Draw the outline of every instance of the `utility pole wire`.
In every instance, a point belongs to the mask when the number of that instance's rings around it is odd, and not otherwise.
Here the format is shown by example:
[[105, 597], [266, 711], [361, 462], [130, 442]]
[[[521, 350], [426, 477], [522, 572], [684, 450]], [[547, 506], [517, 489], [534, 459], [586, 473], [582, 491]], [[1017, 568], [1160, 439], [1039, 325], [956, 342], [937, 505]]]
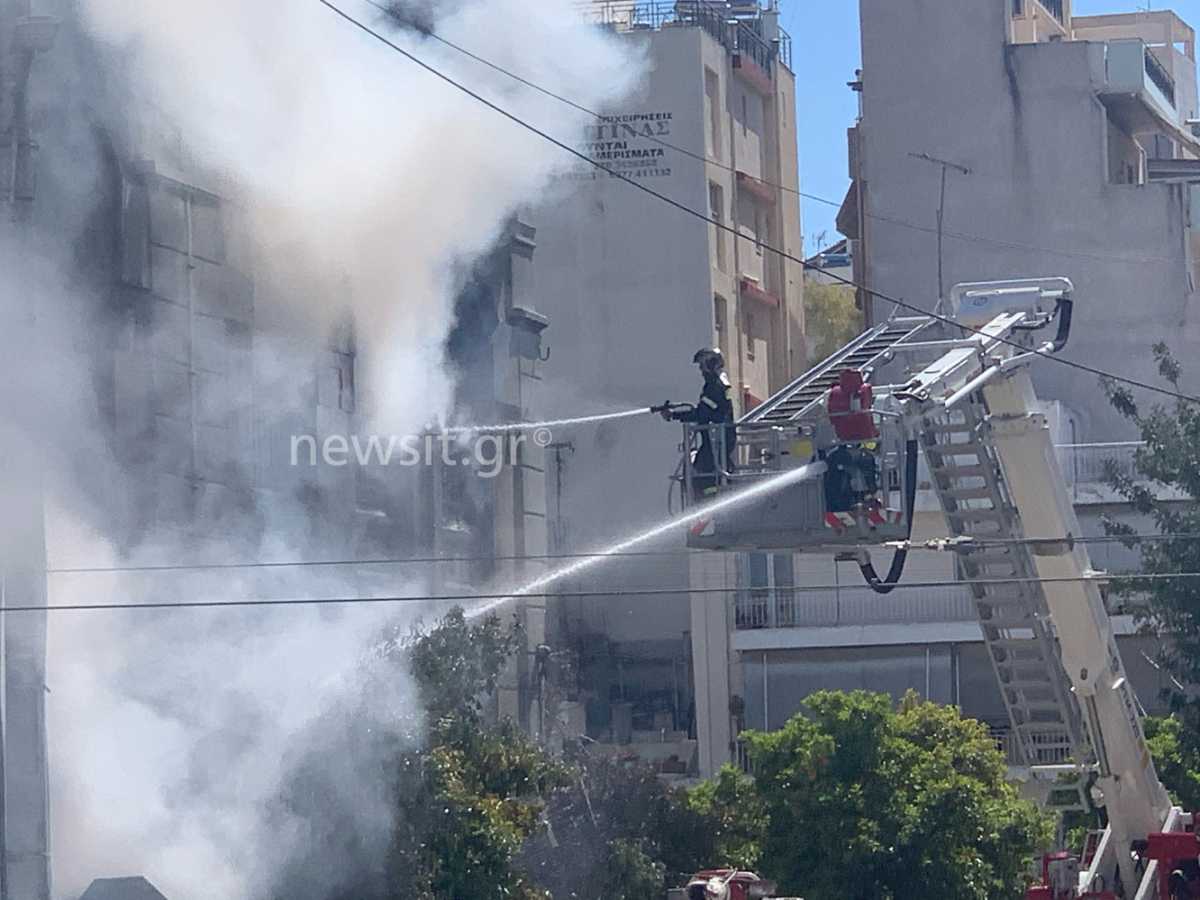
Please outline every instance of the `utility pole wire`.
[[[233, 563], [158, 564], [121, 566], [62, 567], [46, 569], [46, 574], [60, 576], [119, 574], [156, 574], [180, 572], [228, 571], [268, 569], [448, 564], [584, 559], [602, 555], [599, 551], [553, 553], [529, 555], [441, 556], [324, 560], [304, 560]], [[1057, 544], [1135, 544], [1174, 541], [1200, 541], [1200, 533], [1177, 533], [1114, 535], [1042, 538], [982, 538], [954, 545], [953, 539], [922, 541], [888, 542], [885, 546], [889, 548], [904, 546], [909, 549], [934, 551], [947, 550], [969, 551], [994, 547]], [[647, 558], [682, 557], [732, 551], [670, 549], [658, 551], [625, 551], [602, 554], [612, 558]]]
[[[0, 608], [0, 615], [39, 612], [127, 611], [320, 606], [341, 606], [424, 603], [429, 604], [463, 604], [520, 598], [549, 599], [648, 597], [695, 594], [706, 595], [746, 593], [754, 589], [746, 587], [698, 587], [683, 585], [676, 588], [630, 589], [607, 589], [592, 591], [549, 591], [517, 594], [513, 592], [439, 595], [315, 598], [251, 598], [205, 601], [156, 601], [121, 603], [17, 605]], [[1108, 575], [1099, 573], [1084, 576], [987, 578], [956, 581], [944, 580], [902, 583], [893, 586], [898, 590], [924, 590], [947, 587], [969, 588], [974, 585], [1038, 584], [1131, 582], [1200, 579], [1200, 572]], [[846, 586], [838, 584], [781, 586], [775, 589], [792, 593], [829, 593], [846, 590]], [[863, 584], [862, 591], [870, 589]]]
[[[349, 14], [329, 0], [316, 0], [336, 15], [436, 77], [507, 119], [593, 167], [680, 211], [737, 237], [739, 233], [735, 228], [651, 188], [596, 160], [502, 107], [444, 73]], [[1010, 339], [989, 335], [981, 329], [959, 323], [949, 318], [825, 270], [762, 241], [762, 248], [806, 269], [823, 272], [829, 278], [899, 307], [1015, 348], [1025, 353], [1029, 352], [1029, 347]], [[1054, 355], [1044, 354], [1044, 358], [1074, 369], [1190, 403], [1200, 404], [1200, 398], [1154, 385]]]

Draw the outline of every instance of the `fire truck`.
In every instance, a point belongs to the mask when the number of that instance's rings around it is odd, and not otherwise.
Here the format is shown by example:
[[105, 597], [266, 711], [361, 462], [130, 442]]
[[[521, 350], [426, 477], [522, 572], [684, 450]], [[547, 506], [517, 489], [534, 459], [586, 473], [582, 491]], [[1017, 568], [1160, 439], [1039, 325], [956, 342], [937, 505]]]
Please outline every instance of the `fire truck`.
[[686, 887], [669, 892], [668, 900], [767, 900], [800, 900], [800, 898], [788, 898], [776, 897], [774, 883], [761, 878], [753, 872], [734, 869], [715, 869], [698, 872], [689, 882]]
[[[1047, 854], [1027, 900], [1200, 897], [1193, 889], [1200, 852], [1191, 813], [1173, 806], [1155, 771], [1142, 729], [1140, 709], [1124, 669], [1101, 591], [1105, 576], [1093, 569], [1055, 451], [1030, 373], [1068, 345], [1074, 299], [1070, 280], [1059, 277], [956, 285], [940, 315], [893, 316], [865, 332], [736, 422], [736, 427], [684, 425], [686, 448], [708, 427], [717, 462], [727, 460], [724, 441], [737, 439], [733, 465], [719, 472], [719, 492], [728, 496], [774, 477], [782, 486], [697, 519], [686, 540], [690, 548], [764, 552], [824, 551], [857, 562], [868, 585], [883, 594], [900, 584], [909, 548], [920, 462], [928, 469], [919, 476], [936, 494], [950, 534], [943, 545], [959, 554], [959, 569], [975, 603], [982, 632], [1021, 756], [1033, 776], [1079, 795], [1080, 805], [1101, 810], [1107, 826], [1091, 835], [1084, 849]], [[678, 478], [685, 501], [693, 497], [691, 464], [686, 452]], [[886, 571], [876, 571], [871, 550], [893, 553]], [[804, 467], [803, 477], [787, 480], [785, 473]]]

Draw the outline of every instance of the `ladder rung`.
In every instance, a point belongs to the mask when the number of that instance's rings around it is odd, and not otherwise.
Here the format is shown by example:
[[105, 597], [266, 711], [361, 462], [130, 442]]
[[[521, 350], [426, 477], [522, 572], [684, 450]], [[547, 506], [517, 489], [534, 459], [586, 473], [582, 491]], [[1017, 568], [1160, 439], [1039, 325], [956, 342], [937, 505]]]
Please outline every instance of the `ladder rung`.
[[925, 426], [922, 430], [928, 434], [965, 434], [974, 432], [978, 427], [976, 423], [969, 421], [963, 422], [935, 422]]
[[985, 499], [994, 499], [995, 494], [992, 488], [988, 486], [980, 487], [949, 488], [942, 491], [945, 495], [956, 500]]
[[981, 444], [974, 442], [965, 442], [961, 443], [944, 443], [925, 445], [926, 453], [933, 453], [945, 458], [951, 457], [972, 456], [983, 458], [983, 449]]
[[968, 521], [1002, 521], [1007, 518], [1007, 514], [1004, 510], [994, 509], [968, 509], [951, 510], [946, 512], [947, 517], [951, 517]]
[[991, 467], [982, 465], [968, 465], [960, 466], [952, 464], [932, 467], [931, 472], [936, 476], [951, 479], [970, 477], [988, 477], [992, 472]]

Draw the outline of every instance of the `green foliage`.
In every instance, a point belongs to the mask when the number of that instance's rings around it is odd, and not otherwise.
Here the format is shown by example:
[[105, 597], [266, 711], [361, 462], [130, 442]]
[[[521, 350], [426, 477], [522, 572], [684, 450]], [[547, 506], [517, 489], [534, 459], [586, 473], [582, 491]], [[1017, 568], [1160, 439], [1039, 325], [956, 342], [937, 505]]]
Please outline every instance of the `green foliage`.
[[808, 339], [808, 354], [810, 363], [815, 363], [826, 358], [862, 332], [863, 325], [861, 312], [856, 308], [854, 288], [840, 284], [824, 284], [806, 281], [804, 288], [805, 332]]
[[1049, 840], [1049, 822], [1004, 782], [1005, 765], [984, 727], [949, 709], [908, 697], [897, 711], [885, 695], [822, 693], [808, 698], [808, 716], [795, 716], [780, 732], [747, 734], [756, 773], [754, 780], [728, 766], [713, 779], [686, 790], [665, 784], [650, 768], [579, 750], [562, 760], [552, 759], [510, 723], [489, 723], [484, 704], [514, 647], [514, 637], [495, 620], [470, 622], [457, 609], [428, 634], [412, 637], [406, 646], [410, 666], [431, 717], [427, 748], [398, 755], [395, 836], [387, 867], [395, 895], [433, 900], [531, 900], [550, 897], [601, 900], [655, 898], [703, 868], [731, 866], [758, 870], [808, 900], [921, 898], [966, 900], [1018, 896], [1026, 859]]
[[540, 794], [563, 779], [566, 773], [509, 723], [488, 730], [443, 723], [439, 730], [439, 742], [427, 753], [404, 754], [400, 762], [402, 775], [397, 793], [397, 822], [390, 868], [395, 882], [416, 885], [417, 896], [450, 900], [465, 897], [493, 900], [545, 897], [512, 862], [525, 841], [540, 828], [543, 812]]
[[1167, 788], [1175, 802], [1187, 810], [1200, 810], [1200, 742], [1195, 731], [1187, 727], [1178, 716], [1146, 717], [1143, 722], [1148, 745], [1160, 779]]
[[422, 705], [427, 715], [435, 721], [447, 716], [477, 717], [481, 711], [483, 698], [494, 693], [499, 675], [508, 660], [521, 644], [515, 629], [505, 629], [498, 617], [490, 615], [477, 622], [468, 622], [462, 609], [455, 607], [429, 632], [415, 630], [403, 647], [407, 654], [410, 671], [417, 685]]
[[726, 765], [718, 773], [715, 779], [700, 783], [688, 792], [687, 804], [691, 813], [698, 817], [704, 837], [701, 850], [703, 858], [690, 867], [691, 871], [714, 866], [754, 870], [759, 866], [762, 853], [762, 842], [768, 830], [767, 805], [753, 781], [732, 766]]
[[662, 896], [666, 870], [663, 864], [650, 856], [640, 842], [617, 838], [609, 846], [595, 880], [596, 897], [605, 900], [645, 900]]
[[445, 900], [469, 897], [484, 900], [529, 900], [546, 896], [513, 863], [524, 842], [540, 829], [544, 813], [543, 794], [563, 784], [569, 773], [509, 722], [488, 725], [482, 716], [485, 698], [493, 693], [501, 672], [518, 644], [517, 637], [493, 616], [471, 623], [457, 607], [427, 633], [414, 632], [404, 647], [429, 723], [428, 747], [399, 755], [396, 795], [396, 823], [388, 867], [394, 885], [405, 885], [396, 895]]
[[[715, 779], [688, 790], [666, 785], [649, 766], [581, 753], [573, 762], [576, 776], [572, 784], [555, 791], [548, 799], [549, 832], [527, 843], [521, 862], [555, 897], [606, 900], [611, 897], [656, 897], [703, 868], [726, 866], [753, 867], [759, 857], [759, 844], [766, 826], [764, 807], [748, 777], [728, 767]], [[613, 870], [614, 856], [604, 848], [620, 848], [630, 865]], [[652, 872], [656, 875], [655, 891], [645, 892]]]
[[781, 888], [813, 900], [901, 898], [1017, 898], [1022, 890], [1026, 859], [1050, 840], [1050, 822], [1006, 784], [1004, 760], [981, 724], [962, 718], [955, 709], [909, 699], [895, 712], [886, 694], [820, 692], [807, 699], [808, 717], [796, 715], [779, 732], [746, 734], [755, 768], [756, 787], [764, 799], [771, 826], [762, 847], [765, 873], [779, 881]]
[[[1135, 454], [1136, 476], [1108, 466], [1107, 482], [1128, 501], [1134, 512], [1150, 517], [1159, 533], [1181, 535], [1200, 534], [1200, 423], [1200, 407], [1181, 400], [1141, 407], [1126, 387], [1110, 382], [1103, 384], [1112, 405], [1135, 426], [1146, 445]], [[1131, 607], [1144, 630], [1171, 637], [1160, 650], [1160, 662], [1179, 682], [1189, 685], [1200, 684], [1200, 584], [1191, 579], [1146, 580], [1129, 577], [1117, 583], [1118, 590], [1132, 600]], [[1200, 542], [1187, 536], [1156, 541], [1128, 542], [1140, 552], [1140, 572], [1158, 574], [1200, 571]], [[1161, 378], [1177, 390], [1182, 369], [1162, 342], [1152, 348]], [[1200, 704], [1177, 691], [1170, 698], [1185, 727], [1193, 733], [1200, 731]], [[1129, 535], [1135, 530], [1125, 523], [1108, 520], [1106, 526], [1110, 534]]]

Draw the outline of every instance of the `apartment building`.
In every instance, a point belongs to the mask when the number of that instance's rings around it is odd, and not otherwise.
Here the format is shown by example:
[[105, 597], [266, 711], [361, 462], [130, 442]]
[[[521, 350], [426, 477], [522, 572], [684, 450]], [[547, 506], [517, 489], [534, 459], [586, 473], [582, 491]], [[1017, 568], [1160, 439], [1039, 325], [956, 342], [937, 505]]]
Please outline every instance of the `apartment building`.
[[[1193, 30], [1170, 11], [1073, 18], [1069, 2], [985, 0], [919, 5], [861, 0], [863, 68], [851, 87], [861, 92], [861, 117], [849, 133], [851, 185], [838, 224], [850, 240], [856, 279], [873, 289], [932, 310], [940, 292], [957, 282], [1066, 274], [1076, 286], [1076, 313], [1067, 357], [1152, 382], [1156, 378], [1149, 347], [1161, 339], [1182, 352], [1195, 338], [1195, 257], [1196, 75]], [[910, 554], [905, 579], [952, 584], [880, 598], [863, 585], [856, 566], [825, 556], [751, 556], [729, 575], [742, 588], [732, 610], [709, 607], [714, 661], [728, 655], [728, 677], [713, 662], [709, 752], [715, 764], [736, 751], [739, 727], [776, 728], [797, 710], [804, 696], [820, 688], [883, 690], [897, 696], [910, 688], [988, 722], [1003, 740], [1008, 721], [969, 592], [953, 585], [958, 569], [951, 553]], [[1102, 481], [1106, 459], [1132, 472], [1131, 428], [1109, 407], [1095, 375], [1044, 362], [1032, 370], [1085, 533], [1101, 534], [1101, 514], [1129, 515]], [[1151, 663], [1154, 641], [1134, 634], [1130, 618], [1118, 615], [1115, 622], [1127, 669], [1145, 707], [1156, 709], [1163, 678]], [[914, 530], [920, 538], [947, 534], [934, 499], [921, 491]], [[1097, 568], [1120, 571], [1136, 566], [1136, 555], [1109, 543], [1089, 548]], [[868, 322], [882, 322], [894, 306], [876, 296], [864, 304]], [[942, 177], [946, 180], [942, 259], [936, 229]], [[731, 636], [723, 646], [720, 623], [725, 622]], [[1194, 390], [1200, 372], [1186, 373]]]
[[[566, 414], [649, 406], [666, 400], [696, 402], [701, 381], [691, 359], [698, 348], [718, 346], [724, 354], [738, 413], [759, 403], [804, 364], [802, 267], [764, 249], [770, 245], [801, 255], [794, 77], [790, 69], [790, 38], [780, 27], [777, 3], [689, 1], [648, 3], [602, 1], [586, 5], [586, 13], [645, 60], [646, 76], [632, 94], [583, 131], [577, 145], [599, 163], [733, 229], [733, 233], [688, 216], [604, 171], [579, 166], [536, 213], [541, 231], [536, 270], [538, 307], [553, 319], [546, 366], [550, 409]], [[581, 659], [580, 728], [596, 739], [620, 744], [651, 735], [676, 768], [693, 766], [692, 656], [687, 560], [671, 540], [659, 556], [627, 558], [561, 585], [572, 596], [559, 603], [558, 639]], [[680, 461], [680, 428], [649, 417], [575, 430], [547, 461], [551, 531], [556, 552], [571, 553], [598, 548], [668, 515], [668, 479]], [[626, 589], [668, 591], [652, 596], [622, 597]]]
[[[914, 9], [868, 0], [861, 4], [862, 37], [861, 118], [850, 134], [855, 212], [843, 222], [862, 245], [855, 254], [857, 274], [874, 290], [909, 299], [937, 297], [936, 215], [942, 171], [921, 154], [966, 168], [947, 172], [944, 213], [943, 284], [1037, 273], [1070, 276], [1080, 299], [1069, 359], [1110, 361], [1130, 377], [1151, 380], [1157, 376], [1148, 349], [1160, 338], [1179, 348], [1195, 338], [1196, 318], [1190, 307], [1196, 284], [1194, 183], [1187, 180], [1200, 146], [1191, 129], [1197, 114], [1194, 30], [1170, 10], [1073, 18], [1069, 3], [971, 1], [943, 8]], [[1097, 390], [1095, 375], [1048, 365], [1035, 375], [1041, 396], [1063, 402], [1076, 423], [1077, 442], [1107, 442], [1129, 434]], [[910, 40], [940, 50], [915, 58], [900, 49]], [[889, 303], [876, 297], [869, 310], [876, 322], [892, 312]]]

